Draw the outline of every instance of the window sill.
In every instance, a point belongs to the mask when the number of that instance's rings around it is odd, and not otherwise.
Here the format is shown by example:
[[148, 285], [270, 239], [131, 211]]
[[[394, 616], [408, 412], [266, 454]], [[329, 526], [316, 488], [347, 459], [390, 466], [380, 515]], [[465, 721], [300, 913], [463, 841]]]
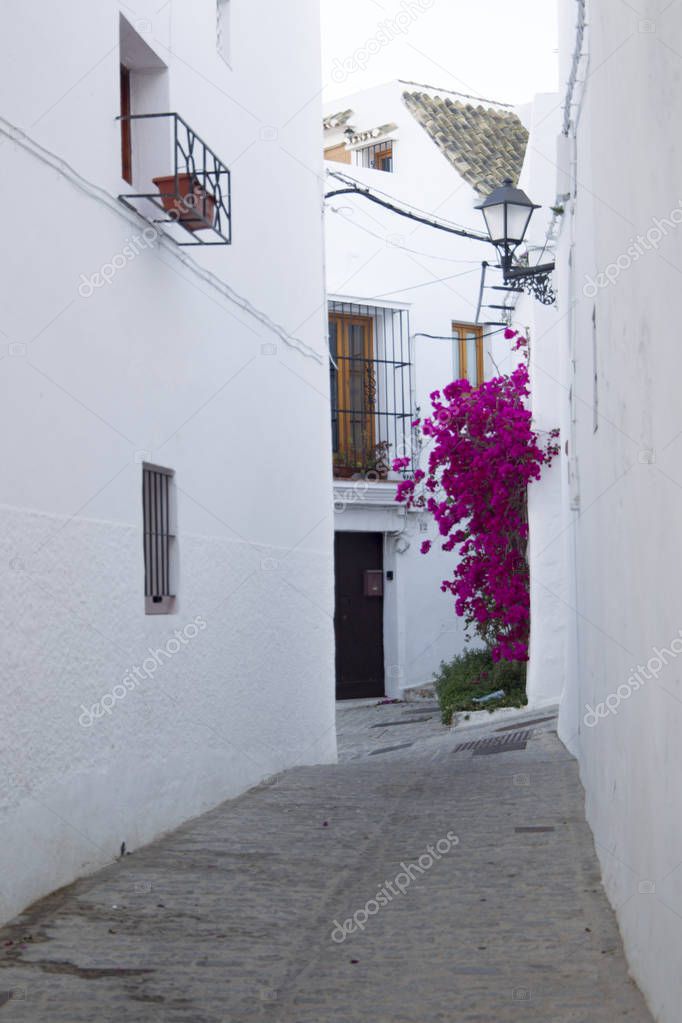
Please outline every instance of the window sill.
[[145, 615], [167, 615], [176, 613], [176, 600], [175, 596], [164, 596], [159, 599], [149, 596], [145, 596]]

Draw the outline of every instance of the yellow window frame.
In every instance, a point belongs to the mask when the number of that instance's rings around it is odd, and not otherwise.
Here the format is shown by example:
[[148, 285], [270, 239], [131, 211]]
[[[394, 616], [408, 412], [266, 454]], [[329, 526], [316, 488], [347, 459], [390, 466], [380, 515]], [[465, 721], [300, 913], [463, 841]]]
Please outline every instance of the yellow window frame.
[[[333, 312], [329, 317], [330, 326], [334, 323], [336, 330], [338, 448], [334, 453], [334, 463], [359, 468], [375, 446], [376, 385], [374, 355], [373, 318]], [[358, 372], [357, 363], [360, 363], [361, 383], [363, 390], [362, 408], [353, 407], [353, 374]], [[353, 326], [360, 327], [363, 332], [362, 355], [351, 352], [351, 330]], [[363, 438], [363, 446], [358, 446], [356, 434], [358, 427]]]
[[[482, 325], [461, 323], [452, 321], [452, 333], [456, 348], [458, 360], [458, 372], [457, 379], [467, 379], [474, 386], [479, 386], [484, 380], [484, 360], [483, 329]], [[469, 365], [469, 356], [467, 344], [467, 340], [470, 340], [474, 334], [475, 346], [475, 378], [472, 379], [472, 369]]]

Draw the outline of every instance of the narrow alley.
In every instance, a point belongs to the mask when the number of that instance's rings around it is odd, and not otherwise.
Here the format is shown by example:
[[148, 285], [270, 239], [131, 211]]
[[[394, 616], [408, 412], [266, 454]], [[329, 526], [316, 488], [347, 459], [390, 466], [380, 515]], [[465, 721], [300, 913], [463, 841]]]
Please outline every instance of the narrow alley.
[[293, 770], [200, 818], [34, 906], [1, 932], [0, 1023], [360, 1023], [400, 1023], [542, 1021], [546, 1023], [644, 1023], [651, 1018], [627, 971], [614, 915], [604, 896], [575, 763], [558, 740], [553, 714], [510, 711], [450, 730], [441, 725], [432, 703], [376, 705], [365, 702], [344, 705], [339, 711], [341, 764]]

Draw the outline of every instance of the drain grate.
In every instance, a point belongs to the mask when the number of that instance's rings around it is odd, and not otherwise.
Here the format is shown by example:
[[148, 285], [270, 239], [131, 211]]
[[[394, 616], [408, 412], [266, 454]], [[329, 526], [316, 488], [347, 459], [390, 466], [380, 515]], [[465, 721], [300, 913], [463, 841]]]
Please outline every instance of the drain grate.
[[[556, 720], [556, 714], [545, 717], [542, 717], [522, 722], [523, 726], [529, 726]], [[515, 724], [504, 726], [495, 730], [497, 733], [515, 731], [518, 727], [519, 723], [517, 721]]]
[[489, 755], [526, 749], [527, 742], [531, 735], [531, 730], [521, 730], [523, 731], [510, 732], [503, 736], [492, 736], [484, 739], [474, 740], [458, 745], [453, 752], [471, 751], [475, 755]]
[[521, 834], [531, 834], [552, 832], [556, 831], [554, 826], [521, 826], [515, 828], [515, 832]]

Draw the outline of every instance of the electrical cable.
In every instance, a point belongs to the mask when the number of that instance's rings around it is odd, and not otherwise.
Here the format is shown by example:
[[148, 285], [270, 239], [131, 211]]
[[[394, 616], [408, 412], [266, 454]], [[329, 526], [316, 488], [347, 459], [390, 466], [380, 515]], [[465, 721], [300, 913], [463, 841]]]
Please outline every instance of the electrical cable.
[[403, 293], [404, 292], [416, 290], [423, 287], [440, 283], [459, 278], [467, 275], [476, 272], [476, 267], [472, 269], [456, 274], [445, 277], [427, 281], [411, 286], [400, 288], [373, 296], [365, 301], [369, 302], [389, 296]]
[[[456, 340], [451, 334], [450, 336], [444, 335], [434, 335], [422, 332], [418, 332], [412, 335], [413, 338], [422, 337], [429, 339], [451, 341]], [[492, 331], [486, 332], [480, 335], [481, 339], [498, 334], [508, 328], [504, 327], [499, 327]]]
[[446, 93], [468, 99], [476, 100], [478, 103], [482, 103], [514, 110], [513, 104], [509, 104], [479, 96], [463, 93], [459, 91], [450, 89], [443, 87], [438, 87], [409, 80], [399, 79], [398, 81], [402, 84], [415, 86], [433, 91]]
[[[81, 191], [133, 225], [139, 227], [141, 221], [149, 225], [149, 221], [141, 215], [130, 212], [106, 190], [86, 179], [65, 160], [36, 141], [15, 125], [0, 116], [0, 136], [4, 135], [32, 156], [55, 171]], [[326, 356], [301, 340], [289, 334], [286, 329], [274, 321], [214, 274], [200, 266], [194, 259], [179, 250], [178, 246], [161, 230], [157, 230], [158, 244], [166, 251], [212, 288], [218, 291], [223, 297], [278, 336], [283, 342], [303, 355], [321, 363], [326, 362]]]
[[[354, 185], [372, 192], [392, 202], [400, 202], [402, 206], [412, 210], [426, 217], [434, 217], [433, 211], [428, 211], [407, 200], [399, 200], [393, 195], [383, 190], [375, 185], [370, 186], [346, 173], [339, 171], [334, 171], [327, 169], [328, 176], [333, 177], [346, 184]], [[446, 217], [438, 218], [441, 222], [465, 230], [469, 230], [463, 224], [454, 221]], [[484, 240], [489, 241], [486, 235]]]
[[[408, 208], [408, 204], [396, 205], [395, 201], [390, 202], [381, 198], [369, 188], [349, 178], [350, 185], [342, 189], [333, 190], [325, 194], [325, 200], [339, 195], [356, 194], [369, 200], [395, 213], [411, 220], [454, 235], [490, 244], [490, 237], [458, 227], [452, 227], [448, 221], [433, 219], [431, 214], [421, 215], [413, 212]], [[343, 177], [333, 172], [327, 172], [332, 176], [346, 184]]]
[[331, 206], [330, 211], [341, 216], [344, 221], [378, 240], [384, 242], [389, 248], [410, 253], [421, 256], [428, 259], [450, 262], [467, 265], [480, 265], [480, 260], [462, 260], [451, 257], [434, 255], [415, 250], [408, 247], [389, 242], [387, 238], [376, 233], [348, 217], [344, 217], [340, 209]]

